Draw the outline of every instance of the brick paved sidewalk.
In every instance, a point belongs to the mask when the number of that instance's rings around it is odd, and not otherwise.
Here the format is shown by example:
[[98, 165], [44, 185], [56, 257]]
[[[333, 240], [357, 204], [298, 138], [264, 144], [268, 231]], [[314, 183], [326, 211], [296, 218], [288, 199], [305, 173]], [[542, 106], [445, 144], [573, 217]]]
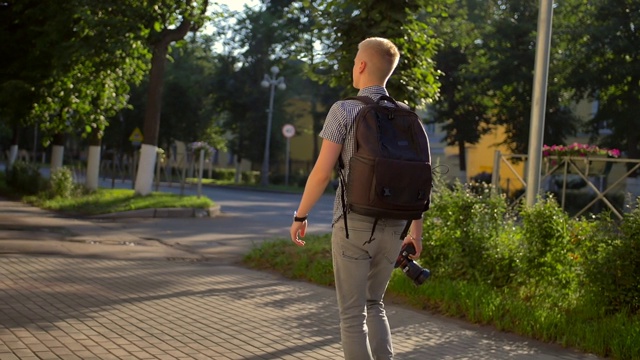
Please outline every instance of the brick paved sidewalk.
[[[234, 266], [169, 261], [86, 259], [66, 257], [0, 256], [0, 359], [302, 359], [342, 359], [334, 291], [327, 288], [286, 280], [278, 276]], [[444, 318], [395, 306], [388, 306], [396, 350], [398, 359], [598, 359], [592, 356]]]

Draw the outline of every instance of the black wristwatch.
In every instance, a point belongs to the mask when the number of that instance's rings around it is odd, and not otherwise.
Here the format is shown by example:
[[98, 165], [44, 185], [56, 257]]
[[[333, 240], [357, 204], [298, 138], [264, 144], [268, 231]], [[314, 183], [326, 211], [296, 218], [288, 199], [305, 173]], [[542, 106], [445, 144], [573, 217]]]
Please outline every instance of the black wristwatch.
[[298, 212], [294, 211], [293, 218], [294, 222], [303, 222], [307, 220], [308, 216], [309, 215], [307, 215], [303, 217], [296, 217], [297, 213]]

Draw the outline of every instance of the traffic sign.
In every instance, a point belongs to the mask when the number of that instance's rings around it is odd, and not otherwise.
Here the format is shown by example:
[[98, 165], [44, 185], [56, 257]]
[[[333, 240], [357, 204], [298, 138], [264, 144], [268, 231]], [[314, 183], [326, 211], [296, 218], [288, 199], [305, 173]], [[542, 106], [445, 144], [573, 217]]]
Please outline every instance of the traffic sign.
[[135, 144], [139, 144], [144, 140], [143, 135], [139, 128], [137, 127], [136, 127], [131, 134], [129, 138], [129, 139], [135, 146]]
[[286, 138], [290, 138], [294, 136], [295, 134], [295, 128], [293, 125], [289, 124], [285, 124], [282, 129], [283, 136], [284, 135]]

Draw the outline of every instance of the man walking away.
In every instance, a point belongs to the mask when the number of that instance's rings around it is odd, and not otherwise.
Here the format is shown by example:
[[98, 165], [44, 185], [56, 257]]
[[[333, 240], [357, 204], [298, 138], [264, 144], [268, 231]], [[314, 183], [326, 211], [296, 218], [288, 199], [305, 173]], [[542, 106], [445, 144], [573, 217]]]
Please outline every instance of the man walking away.
[[[422, 249], [421, 237], [422, 220], [411, 221], [406, 237], [400, 239], [408, 220], [371, 217], [348, 211], [348, 222], [342, 218], [347, 215], [341, 195], [345, 184], [341, 182], [337, 190], [332, 219], [332, 253], [337, 301], [339, 309], [341, 337], [345, 360], [392, 359], [393, 353], [390, 329], [384, 307], [383, 298], [397, 257], [403, 244], [412, 244], [416, 250], [414, 258], [418, 257]], [[320, 135], [323, 139], [320, 154], [310, 174], [290, 229], [291, 240], [298, 246], [304, 246], [303, 238], [306, 232], [308, 215], [330, 181], [333, 170], [340, 156], [344, 165], [344, 176], [349, 177], [349, 161], [354, 153], [353, 123], [357, 113], [364, 105], [361, 101], [348, 99], [335, 102], [329, 111]], [[389, 39], [374, 37], [365, 39], [359, 44], [353, 67], [353, 87], [359, 90], [358, 96], [366, 96], [376, 101], [382, 96], [389, 96], [385, 85], [399, 62], [399, 50]]]

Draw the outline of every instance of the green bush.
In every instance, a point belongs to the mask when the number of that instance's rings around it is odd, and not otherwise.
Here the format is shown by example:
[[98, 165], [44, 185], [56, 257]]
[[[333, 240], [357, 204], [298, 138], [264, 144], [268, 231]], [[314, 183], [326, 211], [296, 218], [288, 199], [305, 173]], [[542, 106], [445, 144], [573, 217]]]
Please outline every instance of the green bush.
[[62, 167], [52, 172], [49, 181], [49, 197], [53, 198], [58, 197], [66, 198], [74, 195], [75, 185], [73, 178], [73, 174], [71, 170], [67, 167]]
[[[303, 188], [309, 175], [290, 174], [288, 180], [288, 186], [295, 186]], [[286, 185], [287, 181], [285, 174], [276, 174], [270, 176], [270, 183], [276, 185]]]
[[430, 266], [435, 276], [467, 280], [472, 279], [483, 282], [490, 282], [503, 285], [508, 282], [515, 260], [508, 257], [503, 249], [508, 244], [501, 244], [499, 235], [507, 218], [507, 203], [503, 197], [492, 194], [489, 186], [477, 184], [471, 189], [458, 184], [451, 189], [436, 181], [437, 191], [433, 192], [431, 209], [425, 213], [423, 237], [425, 244], [424, 262]]
[[258, 171], [246, 171], [241, 173], [241, 182], [245, 184], [254, 185], [259, 183], [260, 176], [260, 172]]
[[640, 260], [640, 208], [636, 208], [633, 212], [625, 214], [621, 223], [616, 223], [607, 216], [601, 217], [593, 228], [592, 236], [585, 241], [582, 247], [582, 265], [585, 275], [585, 286], [590, 296], [601, 302], [609, 312], [629, 311], [636, 314], [640, 313]]
[[521, 240], [521, 246], [520, 267], [516, 277], [522, 299], [538, 306], [546, 308], [571, 309], [576, 306], [583, 293], [580, 287], [582, 270], [580, 267], [578, 241], [575, 240], [582, 236], [584, 227], [581, 220], [571, 219], [568, 214], [561, 209], [552, 197], [545, 200], [539, 199], [533, 206], [523, 208], [520, 214], [522, 220], [518, 230]]
[[558, 306], [567, 310], [579, 306], [605, 306], [608, 311], [640, 313], [640, 247], [640, 208], [626, 215], [622, 221], [616, 223], [607, 212], [596, 218], [572, 218], [562, 210], [554, 198], [540, 199], [532, 207], [523, 207], [518, 214], [510, 214], [505, 199], [477, 183], [471, 188], [458, 184], [452, 187], [442, 186], [436, 183], [431, 209], [425, 214], [423, 237], [425, 251], [422, 256], [423, 265], [430, 269], [434, 277], [488, 284], [498, 289], [507, 286], [517, 290], [523, 300], [543, 306]]
[[531, 207], [521, 207], [519, 214], [511, 213], [504, 197], [496, 194], [480, 182], [466, 187], [459, 184], [447, 186], [436, 180], [431, 209], [425, 213], [423, 231], [424, 250], [420, 262], [431, 271], [434, 278], [490, 285], [496, 289], [507, 287], [519, 295], [523, 301], [545, 307], [559, 307], [569, 311], [578, 307], [605, 308], [612, 312], [640, 313], [640, 248], [640, 208], [625, 215], [622, 221], [616, 222], [608, 212], [589, 218], [572, 218], [562, 209], [554, 198], [540, 199]]
[[235, 178], [235, 169], [219, 168], [213, 168], [212, 171], [211, 175], [212, 179], [220, 180], [225, 181], [233, 181]]
[[15, 192], [22, 195], [33, 195], [38, 193], [43, 190], [45, 183], [37, 165], [28, 163], [21, 161], [16, 161], [11, 167], [7, 169], [6, 183]]

